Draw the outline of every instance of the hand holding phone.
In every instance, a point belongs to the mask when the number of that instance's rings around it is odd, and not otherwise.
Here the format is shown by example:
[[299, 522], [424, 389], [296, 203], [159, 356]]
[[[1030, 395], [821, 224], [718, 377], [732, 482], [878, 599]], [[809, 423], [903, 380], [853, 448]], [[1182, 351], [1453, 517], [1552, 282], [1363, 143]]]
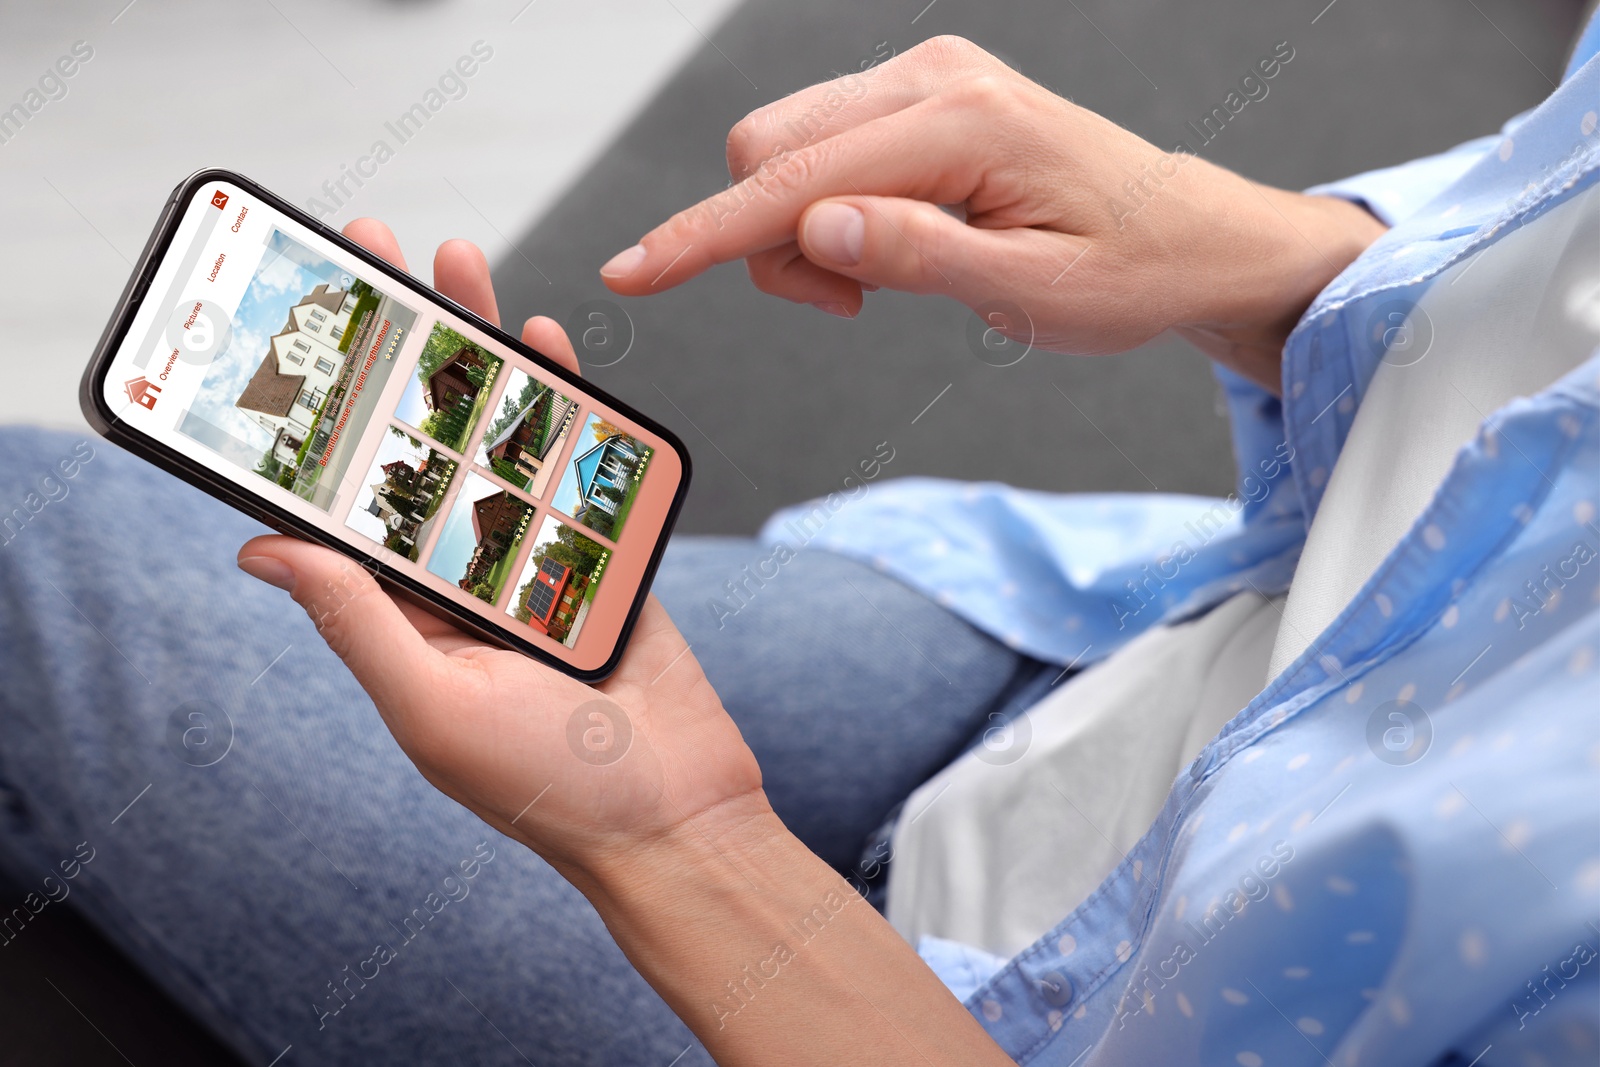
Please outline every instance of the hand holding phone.
[[[671, 831], [693, 816], [730, 798], [760, 795], [760, 770], [687, 646], [659, 603], [649, 597], [621, 662], [608, 680], [593, 688], [517, 653], [486, 645], [455, 625], [402, 599], [391, 599], [361, 567], [339, 553], [289, 537], [269, 536], [252, 540], [239, 551], [242, 567], [289, 589], [372, 697], [396, 739], [433, 784], [500, 830], [528, 844], [572, 879], [607, 856], [624, 855], [635, 843]], [[477, 248], [459, 240], [440, 247], [433, 274], [441, 292], [493, 322], [498, 318], [487, 265]], [[561, 327], [549, 319], [531, 319], [521, 338], [575, 373], [578, 361]], [[380, 223], [362, 219], [348, 226], [347, 235], [404, 269], [395, 237]]]
[[[162, 216], [83, 379], [84, 414], [108, 438], [275, 528], [344, 552], [390, 588], [485, 641], [523, 652], [587, 681], [604, 677], [618, 662], [687, 489], [690, 462], [680, 442], [665, 428], [579, 379], [574, 360], [555, 361], [236, 173], [203, 170], [180, 185]], [[495, 308], [480, 253], [472, 249], [467, 293], [493, 317]], [[571, 352], [570, 343], [552, 325], [527, 336]]]

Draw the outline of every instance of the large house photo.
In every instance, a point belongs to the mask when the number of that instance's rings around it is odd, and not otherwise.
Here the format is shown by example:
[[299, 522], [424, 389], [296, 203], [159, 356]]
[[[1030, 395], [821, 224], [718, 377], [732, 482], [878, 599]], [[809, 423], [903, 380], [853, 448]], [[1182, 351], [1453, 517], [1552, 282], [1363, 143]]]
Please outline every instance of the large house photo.
[[332, 290], [322, 283], [290, 309], [284, 327], [270, 339], [268, 351], [235, 404], [273, 435], [272, 457], [285, 467], [293, 467], [314, 430], [326, 402], [334, 392], [348, 355], [339, 348], [360, 295], [352, 291]]
[[273, 230], [264, 244], [261, 259], [231, 316], [229, 338], [205, 369], [203, 380], [175, 429], [199, 444], [325, 511], [332, 511], [341, 491], [354, 491], [359, 483], [346, 478], [358, 442], [374, 416], [379, 397], [416, 320], [416, 312], [281, 231]]

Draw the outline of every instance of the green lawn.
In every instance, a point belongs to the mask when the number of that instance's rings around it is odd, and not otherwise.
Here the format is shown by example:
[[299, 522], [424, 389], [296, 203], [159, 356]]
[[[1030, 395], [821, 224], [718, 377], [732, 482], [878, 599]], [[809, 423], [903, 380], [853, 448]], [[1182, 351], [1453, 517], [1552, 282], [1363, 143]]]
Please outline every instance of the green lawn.
[[483, 579], [492, 585], [495, 591], [495, 599], [498, 600], [499, 596], [510, 578], [514, 560], [518, 552], [522, 536], [518, 536], [508, 547], [505, 556], [490, 568]]
[[625, 521], [638, 494], [642, 481], [642, 477], [638, 480], [632, 481], [626, 494], [619, 504], [613, 517], [611, 539], [616, 541], [624, 528]]
[[450, 464], [450, 473], [444, 476], [435, 487], [434, 495], [424, 513], [423, 521], [430, 519], [437, 513], [445, 497], [446, 492], [455, 473], [456, 465], [436, 452], [431, 452], [430, 460], [436, 462], [445, 462]]
[[362, 317], [367, 311], [376, 309], [381, 300], [376, 293], [370, 291], [359, 298], [349, 317], [346, 329], [338, 344], [338, 351], [347, 353], [358, 330]]
[[427, 521], [436, 515], [445, 497], [449, 482], [447, 478], [436, 488], [434, 496], [425, 510], [422, 521]]
[[464, 452], [466, 445], [486, 408], [494, 378], [490, 377], [485, 382], [484, 386], [479, 389], [466, 420], [465, 429], [460, 440], [453, 445], [454, 449], [459, 452]]

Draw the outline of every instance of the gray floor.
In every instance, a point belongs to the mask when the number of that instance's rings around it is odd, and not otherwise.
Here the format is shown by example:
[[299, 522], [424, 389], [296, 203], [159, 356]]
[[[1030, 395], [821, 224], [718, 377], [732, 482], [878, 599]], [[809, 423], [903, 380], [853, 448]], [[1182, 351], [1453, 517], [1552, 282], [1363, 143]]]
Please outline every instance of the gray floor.
[[[585, 173], [561, 143], [548, 152], [579, 179], [522, 237], [508, 218], [534, 218], [558, 185], [547, 175], [491, 183], [498, 227], [458, 205], [440, 208], [450, 158], [430, 155], [369, 201], [429, 235], [458, 218], [496, 254], [507, 318], [537, 310], [561, 316], [602, 293], [596, 267], [674, 209], [720, 187], [725, 130], [748, 109], [854, 64], [885, 41], [900, 51], [935, 33], [964, 33], [1040, 80], [1156, 141], [1171, 141], [1184, 121], [1217, 103], [1248, 64], [1286, 38], [1298, 54], [1264, 101], [1253, 105], [1212, 145], [1213, 159], [1261, 179], [1293, 187], [1439, 149], [1490, 129], [1548, 92], [1581, 6], [1572, 0], [1335, 0], [1217, 0], [1211, 3], [1013, 0], [914, 0], [863, 11], [860, 4], [751, 0], [712, 35]], [[855, 460], [886, 438], [898, 449], [892, 472], [987, 478], [1053, 488], [1225, 492], [1232, 478], [1225, 431], [1204, 364], [1180, 344], [1160, 343], [1118, 360], [1076, 361], [1038, 352], [1004, 371], [980, 364], [966, 348], [964, 310], [929, 301], [879, 294], [859, 322], [843, 323], [757, 295], [737, 268], [724, 268], [667, 297], [625, 303], [637, 340], [620, 364], [591, 370], [593, 378], [681, 431], [699, 470], [682, 528], [703, 531], [750, 531], [773, 506], [833, 487]], [[6, 1006], [0, 1064], [123, 1064], [113, 1042], [135, 1063], [223, 1063], [220, 1053], [63, 911], [0, 955], [0, 999]], [[485, 83], [452, 144], [481, 135], [488, 167], [503, 176], [527, 109], [583, 108], [583, 96], [531, 100]], [[7, 195], [7, 244], [15, 262], [14, 226], [39, 249], [69, 232], [81, 248], [99, 240], [59, 201], [48, 219], [22, 217], [36, 202]], [[605, 54], [605, 33], [573, 22], [546, 31], [542, 55]], [[67, 367], [28, 371], [14, 352], [6, 364], [43, 390], [75, 379], [82, 344], [55, 346]], [[88, 210], [126, 248], [137, 247], [146, 215]], [[117, 262], [92, 266], [75, 283], [91, 305], [120, 281]], [[118, 146], [89, 141], [73, 149], [85, 166], [109, 170]], [[651, 25], [669, 48], [688, 49], [687, 32], [672, 14]], [[208, 89], [198, 82], [189, 94], [227, 92], [226, 106], [249, 107], [254, 82]], [[73, 172], [71, 154], [27, 162], [43, 175]], [[131, 177], [163, 191], [173, 177], [154, 166]], [[34, 411], [13, 393], [0, 418], [18, 419]], [[441, 5], [411, 5], [404, 19], [440, 18]], [[131, 60], [115, 72], [138, 94], [138, 67]], [[295, 166], [303, 178], [339, 155], [326, 145], [319, 163]], [[22, 321], [14, 287], [4, 308], [7, 323]], [[0, 181], [12, 166], [11, 145], [0, 150]], [[497, 243], [497, 228], [516, 238], [517, 252]], [[0, 888], [0, 903], [9, 908], [21, 893]]]

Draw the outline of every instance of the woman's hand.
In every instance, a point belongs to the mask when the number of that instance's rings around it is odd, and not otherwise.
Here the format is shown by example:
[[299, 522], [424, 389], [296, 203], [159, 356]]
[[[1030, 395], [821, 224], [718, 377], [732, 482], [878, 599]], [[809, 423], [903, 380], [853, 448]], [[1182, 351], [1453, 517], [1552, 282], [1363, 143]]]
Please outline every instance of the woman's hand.
[[[671, 621], [653, 597], [642, 612], [620, 666], [606, 682], [592, 688], [513, 652], [487, 647], [448, 622], [386, 594], [367, 573], [337, 553], [287, 537], [254, 538], [240, 550], [241, 569], [290, 591], [373, 699], [398, 742], [429, 781], [501, 831], [534, 849], [587, 895], [630, 960], [723, 1065], [871, 1063], [912, 1067], [973, 1067], [1011, 1063], [894, 930], [841, 878], [787, 831], [768, 806], [755, 760]], [[434, 262], [436, 288], [492, 321], [498, 317], [487, 264], [477, 248], [457, 240], [441, 247]], [[524, 326], [523, 340], [575, 371], [579, 368], [571, 344], [554, 321], [535, 317]], [[362, 219], [346, 227], [347, 234], [403, 269], [399, 248], [386, 226]], [[800, 941], [801, 922], [821, 933]], [[507, 952], [532, 951], [536, 946], [506, 945]]]
[[749, 114], [729, 134], [728, 165], [736, 185], [669, 219], [601, 269], [616, 292], [639, 296], [675, 286], [716, 264], [743, 258], [758, 289], [847, 317], [859, 313], [865, 291], [880, 287], [951, 296], [975, 309], [1004, 334], [1067, 354], [1103, 354], [1128, 350], [1168, 330], [1177, 330], [1219, 361], [1276, 391], [1282, 342], [1317, 292], [1384, 230], [1380, 223], [1351, 203], [1262, 187], [1185, 152], [1168, 153], [1017, 74], [972, 43], [950, 36], [926, 42], [876, 68], [804, 90]]
[[[533, 848], [592, 901], [624, 953], [722, 1064], [1006, 1064], [1010, 1062], [878, 912], [779, 823], [763, 793], [760, 769], [665, 610], [651, 597], [618, 668], [602, 685], [589, 686], [518, 654], [484, 645], [442, 619], [392, 597], [345, 556], [289, 537], [256, 537], [237, 553], [240, 569], [291, 592], [368, 693], [402, 748], [428, 780], [499, 830]], [[494, 323], [498, 316], [484, 255], [467, 242], [449, 242], [433, 261], [437, 289]], [[557, 322], [533, 317], [523, 327], [522, 340], [576, 372], [579, 361]], [[345, 233], [401, 268], [400, 248], [386, 226], [364, 218]], [[808, 945], [794, 937], [801, 920], [827, 928]]]
[[[653, 598], [643, 610], [619, 669], [601, 685], [591, 688], [517, 653], [484, 645], [446, 621], [386, 594], [368, 574], [340, 554], [287, 537], [256, 537], [240, 550], [239, 565], [257, 577], [286, 588], [318, 622], [320, 632], [371, 695], [395, 738], [430, 782], [505, 833], [528, 844], [577, 883], [595, 877], [595, 867], [650, 840], [682, 832], [690, 819], [729, 818], [768, 810], [755, 760], [666, 613]], [[434, 274], [438, 289], [492, 321], [499, 321], [487, 263], [477, 247], [455, 240], [438, 249]], [[555, 321], [535, 317], [523, 327], [523, 340], [575, 371], [579, 369], [571, 343]], [[394, 237], [382, 223], [359, 219], [345, 233], [403, 269], [405, 265]]]

